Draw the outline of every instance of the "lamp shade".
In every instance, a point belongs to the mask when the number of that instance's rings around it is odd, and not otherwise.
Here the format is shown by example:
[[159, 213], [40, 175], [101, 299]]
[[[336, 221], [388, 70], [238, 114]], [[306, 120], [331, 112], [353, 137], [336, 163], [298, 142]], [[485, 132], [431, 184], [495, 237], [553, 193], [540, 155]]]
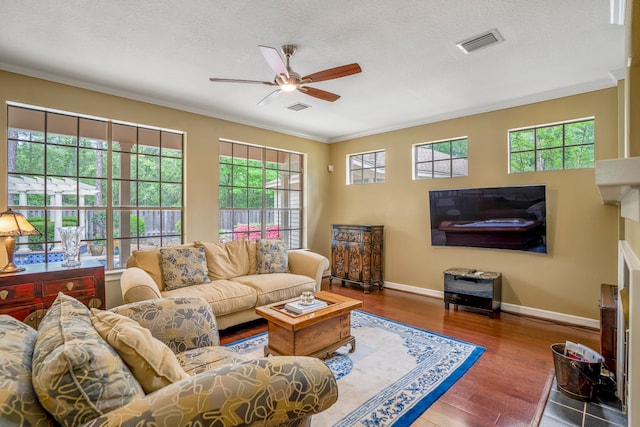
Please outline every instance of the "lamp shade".
[[21, 213], [8, 209], [7, 211], [0, 213], [0, 237], [17, 236], [39, 235], [40, 233]]
[[14, 255], [16, 243], [13, 236], [20, 236], [39, 235], [40, 233], [21, 213], [12, 211], [10, 208], [7, 211], [0, 213], [0, 237], [6, 237], [5, 244], [8, 262], [6, 266], [0, 269], [0, 274], [9, 274], [24, 270], [24, 267], [19, 267], [14, 264]]

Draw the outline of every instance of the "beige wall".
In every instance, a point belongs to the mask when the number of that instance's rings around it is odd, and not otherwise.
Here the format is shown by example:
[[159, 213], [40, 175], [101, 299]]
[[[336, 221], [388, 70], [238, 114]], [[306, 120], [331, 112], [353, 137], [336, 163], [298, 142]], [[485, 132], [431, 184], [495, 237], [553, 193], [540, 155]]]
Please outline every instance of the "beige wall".
[[[610, 89], [562, 99], [426, 125], [330, 145], [177, 110], [139, 102], [11, 73], [0, 72], [0, 99], [172, 129], [184, 130], [187, 136], [186, 171], [186, 241], [217, 239], [217, 140], [223, 138], [307, 153], [306, 178], [307, 247], [328, 257], [330, 250], [330, 223], [377, 223], [385, 225], [385, 281], [442, 291], [442, 271], [453, 266], [470, 267], [504, 273], [503, 300], [509, 303], [596, 319], [599, 283], [616, 283], [617, 208], [602, 204], [595, 187], [593, 169], [509, 175], [507, 171], [507, 129], [590, 116], [596, 116], [596, 159], [612, 158], [617, 156], [617, 90]], [[548, 199], [549, 255], [491, 250], [459, 248], [432, 248], [429, 241], [428, 189], [533, 184], [547, 184]], [[470, 177], [456, 179], [413, 181], [411, 177], [411, 144], [465, 135], [469, 137]], [[385, 184], [345, 186], [346, 154], [381, 148], [387, 149], [387, 179]], [[6, 179], [0, 182], [0, 206], [6, 206]], [[0, 169], [6, 170], [6, 146], [1, 144]], [[6, 115], [0, 114], [0, 131], [6, 141]], [[334, 173], [327, 173], [327, 164], [334, 164]]]
[[[507, 136], [508, 129], [594, 116], [596, 133], [596, 159], [616, 158], [618, 149], [618, 90], [613, 88], [580, 95], [390, 132], [331, 145], [331, 163], [335, 166], [331, 178], [331, 202], [330, 217], [332, 223], [352, 223], [381, 224], [385, 226], [385, 281], [442, 291], [443, 271], [451, 267], [466, 267], [503, 273], [503, 302], [594, 319], [599, 318], [598, 307], [600, 283], [617, 283], [617, 207], [603, 204], [595, 185], [594, 169], [586, 169], [515, 174], [507, 174], [508, 155]], [[548, 250], [546, 255], [510, 251], [453, 247], [432, 247], [430, 243], [428, 193], [429, 189], [515, 185], [546, 184], [547, 190]], [[412, 144], [455, 137], [469, 136], [469, 177], [413, 181], [411, 176]], [[378, 149], [386, 149], [386, 183], [349, 186], [345, 184], [346, 155]]]
[[[627, 56], [632, 59], [629, 66], [626, 71], [627, 74], [625, 88], [627, 92], [626, 101], [626, 137], [625, 148], [619, 157], [635, 157], [640, 156], [640, 120], [638, 120], [640, 113], [640, 1], [635, 0], [629, 5], [633, 18], [627, 21], [627, 27], [632, 29], [627, 31], [627, 39], [626, 48]], [[626, 239], [638, 257], [640, 254], [640, 224], [629, 220], [625, 220], [624, 233], [624, 239]]]
[[[306, 245], [312, 250], [320, 252], [326, 249], [324, 242], [329, 225], [325, 201], [328, 197], [329, 176], [326, 167], [328, 163], [329, 148], [326, 144], [195, 114], [135, 101], [29, 77], [0, 71], [0, 100], [3, 104], [9, 101], [153, 126], [186, 131], [186, 168], [185, 241], [192, 241], [197, 239], [207, 241], [218, 240], [218, 171], [217, 167], [218, 139], [223, 138], [300, 152], [306, 154], [307, 164], [305, 170], [306, 187], [305, 204], [307, 223]], [[7, 181], [3, 178], [0, 182], [0, 209], [5, 210], [7, 197]], [[0, 145], [0, 173], [4, 174], [7, 167], [6, 143]], [[6, 112], [0, 115], [0, 130], [2, 140], [6, 142]], [[4, 265], [5, 258], [4, 245], [0, 245], [0, 265]], [[118, 301], [108, 295], [107, 300]]]

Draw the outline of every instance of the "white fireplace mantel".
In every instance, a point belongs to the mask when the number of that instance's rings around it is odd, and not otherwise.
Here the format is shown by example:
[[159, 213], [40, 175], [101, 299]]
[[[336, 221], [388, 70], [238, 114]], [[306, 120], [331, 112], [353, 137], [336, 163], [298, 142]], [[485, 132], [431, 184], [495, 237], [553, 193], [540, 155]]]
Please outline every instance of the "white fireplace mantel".
[[624, 158], [595, 161], [595, 172], [596, 184], [600, 192], [603, 203], [610, 204], [620, 204], [621, 208], [621, 216], [640, 223], [640, 157]]

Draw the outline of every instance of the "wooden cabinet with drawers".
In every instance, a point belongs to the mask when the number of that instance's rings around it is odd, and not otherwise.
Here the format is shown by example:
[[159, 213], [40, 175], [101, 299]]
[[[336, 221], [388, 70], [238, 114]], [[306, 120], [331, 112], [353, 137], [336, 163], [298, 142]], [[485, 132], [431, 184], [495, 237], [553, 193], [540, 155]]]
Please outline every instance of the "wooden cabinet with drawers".
[[357, 225], [333, 224], [331, 230], [331, 267], [330, 286], [333, 279], [341, 280], [343, 285], [347, 282], [356, 283], [364, 288], [364, 293], [369, 293], [371, 285], [377, 285], [381, 290], [384, 284], [383, 277], [383, 225]]
[[27, 266], [25, 271], [9, 274], [0, 274], [0, 314], [8, 314], [36, 328], [40, 321], [59, 293], [62, 292], [81, 301], [89, 307], [105, 309], [105, 283], [104, 268], [102, 264], [94, 260], [87, 260], [77, 267], [62, 267], [60, 263], [52, 263]]

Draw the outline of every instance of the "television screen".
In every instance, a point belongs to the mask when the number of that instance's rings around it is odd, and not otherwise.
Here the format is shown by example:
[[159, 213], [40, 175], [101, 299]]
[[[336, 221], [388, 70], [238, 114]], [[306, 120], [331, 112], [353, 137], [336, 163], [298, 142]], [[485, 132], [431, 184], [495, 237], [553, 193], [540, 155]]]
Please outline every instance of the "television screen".
[[546, 253], [546, 194], [544, 185], [436, 190], [429, 191], [431, 231], [432, 246], [459, 246], [493, 248]]

